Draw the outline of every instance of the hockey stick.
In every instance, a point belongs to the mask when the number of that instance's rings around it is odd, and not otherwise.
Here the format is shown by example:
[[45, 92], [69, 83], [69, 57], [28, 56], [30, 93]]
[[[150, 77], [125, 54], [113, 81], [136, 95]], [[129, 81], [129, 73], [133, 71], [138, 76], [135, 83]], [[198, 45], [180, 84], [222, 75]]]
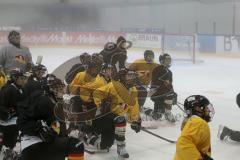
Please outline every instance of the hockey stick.
[[170, 143], [174, 143], [173, 144], [177, 142], [172, 140], [171, 140], [158, 135], [150, 131], [143, 127], [141, 127], [141, 130], [154, 136], [161, 139], [166, 141]]
[[37, 65], [40, 65], [42, 62], [43, 56], [42, 55], [38, 55], [36, 62]]
[[184, 106], [180, 103], [178, 101], [176, 104], [180, 110], [184, 112], [185, 114], [186, 112], [180, 105]]

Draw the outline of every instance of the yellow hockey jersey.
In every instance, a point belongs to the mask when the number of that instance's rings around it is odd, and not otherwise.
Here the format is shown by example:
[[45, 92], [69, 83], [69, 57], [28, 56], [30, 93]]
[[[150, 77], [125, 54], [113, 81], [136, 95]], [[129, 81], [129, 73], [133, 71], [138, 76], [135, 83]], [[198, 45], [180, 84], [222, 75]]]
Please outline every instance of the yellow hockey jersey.
[[152, 63], [148, 63], [144, 60], [146, 59], [137, 59], [139, 60], [135, 60], [129, 67], [129, 69], [136, 71], [138, 74], [139, 80], [142, 84], [147, 85], [151, 82], [152, 76], [152, 72], [154, 68], [158, 66], [158, 64], [154, 62]]
[[185, 125], [182, 130], [181, 136], [178, 138], [176, 146], [176, 151], [175, 155], [174, 160], [202, 160], [202, 155], [206, 154], [211, 157], [211, 149], [210, 134], [210, 130], [207, 122], [201, 118], [197, 116], [191, 116], [187, 121]]
[[103, 76], [98, 75], [95, 77], [93, 77], [90, 75], [85, 71], [77, 74], [71, 83], [69, 87], [71, 93], [76, 95], [80, 95], [81, 99], [86, 102], [90, 102], [93, 101], [92, 96], [93, 91], [98, 88], [107, 84], [106, 80], [102, 77]]
[[137, 96], [137, 89], [134, 87], [133, 87], [128, 90], [129, 89], [125, 88], [123, 84], [118, 81], [114, 81], [110, 82], [106, 85], [97, 89], [93, 92], [93, 95], [94, 101], [98, 108], [100, 106], [102, 101], [105, 99], [110, 97], [111, 99], [110, 105], [111, 107], [111, 111], [115, 114], [123, 116], [127, 113], [128, 120], [129, 122], [138, 121], [140, 117], [138, 101]]
[[6, 84], [7, 80], [7, 78], [3, 75], [1, 75], [0, 78], [0, 89]]

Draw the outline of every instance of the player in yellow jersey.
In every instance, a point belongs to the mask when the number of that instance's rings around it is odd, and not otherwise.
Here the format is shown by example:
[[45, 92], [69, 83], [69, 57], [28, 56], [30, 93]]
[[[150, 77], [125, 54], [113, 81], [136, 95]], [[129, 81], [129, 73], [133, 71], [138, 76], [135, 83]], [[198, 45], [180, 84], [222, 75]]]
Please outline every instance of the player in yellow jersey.
[[89, 143], [99, 149], [105, 149], [110, 148], [113, 144], [115, 139], [117, 144], [117, 151], [118, 155], [122, 158], [128, 158], [129, 156], [125, 148], [125, 141], [126, 123], [127, 121], [131, 123], [131, 128], [137, 132], [139, 132], [141, 127], [141, 122], [139, 113], [139, 109], [137, 95], [137, 90], [135, 86], [134, 88], [136, 75], [135, 72], [131, 71], [127, 69], [119, 70], [118, 76], [118, 80], [112, 80], [106, 85], [97, 89], [93, 92], [93, 96], [95, 104], [99, 108], [100, 112], [93, 124], [95, 129], [101, 134], [101, 138], [99, 137], [93, 137], [89, 139]]
[[139, 106], [142, 108], [146, 100], [147, 94], [147, 89], [146, 89], [150, 83], [152, 79], [152, 73], [153, 69], [157, 67], [158, 65], [158, 64], [154, 62], [154, 52], [151, 50], [146, 50], [144, 53], [144, 59], [139, 59], [135, 60], [131, 65], [130, 63], [129, 69], [136, 71], [138, 74], [138, 79], [136, 87], [137, 87], [138, 91], [138, 98]]
[[[96, 110], [96, 106], [93, 100], [92, 95], [93, 91], [102, 86], [106, 85], [108, 83], [107, 82], [104, 78], [104, 77], [99, 74], [100, 70], [99, 68], [101, 67], [100, 63], [101, 62], [96, 60], [97, 56], [95, 53], [95, 57], [94, 59], [92, 55], [92, 59], [91, 61], [88, 65], [86, 71], [80, 72], [77, 74], [69, 86], [69, 88], [71, 95], [67, 94], [68, 95], [64, 95], [64, 99], [65, 103], [69, 105], [71, 110], [71, 113], [75, 113], [77, 116], [75, 120], [71, 120], [75, 122], [74, 123], [70, 123], [69, 132], [73, 129], [79, 128], [78, 126], [79, 124], [84, 125], [84, 128], [91, 128], [91, 123], [86, 126], [85, 125], [84, 121], [88, 121], [88, 119], [90, 123], [93, 118], [94, 120]], [[87, 131], [83, 131], [85, 130], [79, 129], [85, 133], [89, 132]], [[76, 120], [78, 122], [76, 126], [75, 124]], [[90, 134], [91, 130], [92, 129], [88, 129]], [[80, 123], [80, 121], [82, 122], [84, 123]]]
[[214, 109], [212, 105], [209, 100], [205, 97], [201, 95], [194, 95], [187, 97], [184, 103], [184, 109], [186, 112], [187, 116], [182, 125], [182, 131], [180, 136], [177, 141], [176, 148], [176, 152], [174, 158], [174, 160], [213, 160], [211, 157], [211, 144], [210, 129], [208, 123], [212, 120], [214, 113]]

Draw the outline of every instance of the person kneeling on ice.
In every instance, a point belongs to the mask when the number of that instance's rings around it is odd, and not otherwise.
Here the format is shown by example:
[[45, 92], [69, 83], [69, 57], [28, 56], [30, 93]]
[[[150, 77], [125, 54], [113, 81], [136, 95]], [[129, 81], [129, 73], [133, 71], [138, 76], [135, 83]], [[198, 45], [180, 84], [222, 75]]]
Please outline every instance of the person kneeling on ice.
[[147, 88], [151, 81], [152, 77], [152, 72], [158, 65], [158, 64], [154, 62], [154, 52], [151, 50], [146, 50], [144, 53], [144, 59], [138, 59], [129, 65], [129, 69], [130, 69], [136, 72], [138, 75], [136, 88], [138, 89], [138, 101], [140, 108], [140, 110], [142, 110], [147, 97], [148, 91], [147, 93]]
[[0, 139], [0, 148], [1, 152], [5, 150], [6, 147], [8, 151], [13, 153], [11, 155], [5, 154], [4, 153], [4, 158], [6, 158], [9, 156], [14, 155], [14, 152], [12, 152], [17, 142], [18, 132], [18, 127], [16, 123], [16, 121], [18, 114], [17, 104], [25, 99], [25, 94], [22, 88], [25, 85], [27, 77], [25, 73], [19, 68], [17, 68], [10, 71], [10, 78], [0, 91], [0, 134], [2, 135]]
[[44, 90], [37, 88], [31, 94], [26, 100], [18, 105], [19, 114], [17, 122], [18, 127], [21, 132], [21, 151], [22, 149], [20, 160], [64, 160], [68, 157], [68, 160], [84, 160], [84, 146], [82, 142], [76, 138], [72, 137], [62, 137], [59, 135], [60, 131], [58, 123], [56, 122], [55, 111], [57, 100], [62, 98], [64, 86], [63, 82], [52, 75], [52, 76], [47, 79], [48, 88], [44, 88]]
[[[229, 138], [231, 140], [238, 142], [240, 142], [240, 131], [236, 131], [229, 128], [225, 126], [220, 125], [219, 127], [218, 134], [218, 138], [220, 138], [220, 140], [228, 139]], [[239, 108], [240, 106], [240, 93], [239, 93], [236, 98], [236, 102]]]
[[171, 111], [174, 104], [176, 104], [177, 99], [177, 95], [174, 91], [172, 83], [173, 79], [171, 70], [169, 69], [171, 65], [172, 60], [170, 55], [166, 53], [163, 54], [159, 56], [160, 65], [154, 68], [152, 74], [151, 89], [155, 92], [151, 95], [151, 99], [154, 103], [154, 108], [153, 112], [149, 112], [151, 111], [149, 110], [144, 109], [145, 114], [148, 115], [152, 116], [153, 119], [157, 120], [162, 119], [163, 115], [164, 116], [166, 120], [173, 123], [176, 121], [174, 116]]
[[213, 160], [211, 157], [211, 152], [210, 131], [208, 123], [209, 122], [211, 121], [214, 115], [214, 109], [212, 105], [209, 100], [205, 97], [201, 95], [192, 95], [185, 99], [184, 105], [184, 109], [187, 115], [182, 124], [182, 129], [181, 136], [178, 138], [176, 146], [176, 151], [175, 155], [174, 160]]
[[65, 78], [65, 82], [68, 84], [70, 84], [73, 80], [76, 75], [80, 72], [82, 72], [86, 70], [88, 66], [88, 65], [91, 61], [91, 55], [85, 52], [86, 53], [82, 53], [79, 57], [80, 63], [78, 63], [72, 66], [72, 68], [66, 73]]
[[129, 154], [127, 152], [125, 148], [125, 139], [126, 125], [127, 121], [131, 123], [131, 128], [136, 131], [136, 133], [140, 131], [141, 127], [141, 122], [138, 103], [137, 90], [134, 86], [136, 76], [135, 72], [131, 71], [127, 69], [123, 69], [118, 72], [117, 79], [110, 82], [106, 85], [95, 90], [93, 94], [94, 101], [98, 108], [99, 113], [93, 123], [94, 128], [99, 130], [102, 138], [94, 136], [88, 140], [89, 144], [93, 145], [97, 149], [101, 149], [99, 150], [110, 148], [113, 144], [115, 138], [117, 145], [117, 152], [120, 158], [129, 158]]

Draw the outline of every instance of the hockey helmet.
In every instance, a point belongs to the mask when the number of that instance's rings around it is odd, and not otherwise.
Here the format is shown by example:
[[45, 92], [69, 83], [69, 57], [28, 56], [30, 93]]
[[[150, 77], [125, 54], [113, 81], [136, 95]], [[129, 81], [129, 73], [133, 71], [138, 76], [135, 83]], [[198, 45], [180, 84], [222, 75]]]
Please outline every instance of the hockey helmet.
[[148, 62], [150, 63], [153, 62], [154, 56], [154, 52], [151, 50], [145, 50], [144, 55], [144, 59]]
[[137, 80], [137, 73], [134, 71], [127, 68], [122, 68], [118, 73], [118, 79], [122, 82], [130, 87], [134, 86]]
[[25, 79], [27, 78], [27, 76], [20, 68], [17, 68], [10, 70], [10, 80], [14, 82], [16, 82], [18, 78]]
[[209, 100], [204, 96], [200, 95], [192, 95], [185, 99], [184, 104], [184, 110], [185, 110], [187, 115], [189, 116], [193, 115], [197, 115], [201, 117], [207, 121], [208, 123], [213, 117], [215, 112], [213, 107]]
[[236, 98], [236, 102], [239, 108], [240, 108], [240, 93], [239, 93]]
[[171, 66], [172, 62], [171, 56], [169, 54], [165, 53], [159, 56], [159, 60], [160, 64], [168, 68]]
[[88, 64], [91, 60], [91, 55], [85, 52], [83, 53], [79, 56], [80, 62], [84, 65]]

